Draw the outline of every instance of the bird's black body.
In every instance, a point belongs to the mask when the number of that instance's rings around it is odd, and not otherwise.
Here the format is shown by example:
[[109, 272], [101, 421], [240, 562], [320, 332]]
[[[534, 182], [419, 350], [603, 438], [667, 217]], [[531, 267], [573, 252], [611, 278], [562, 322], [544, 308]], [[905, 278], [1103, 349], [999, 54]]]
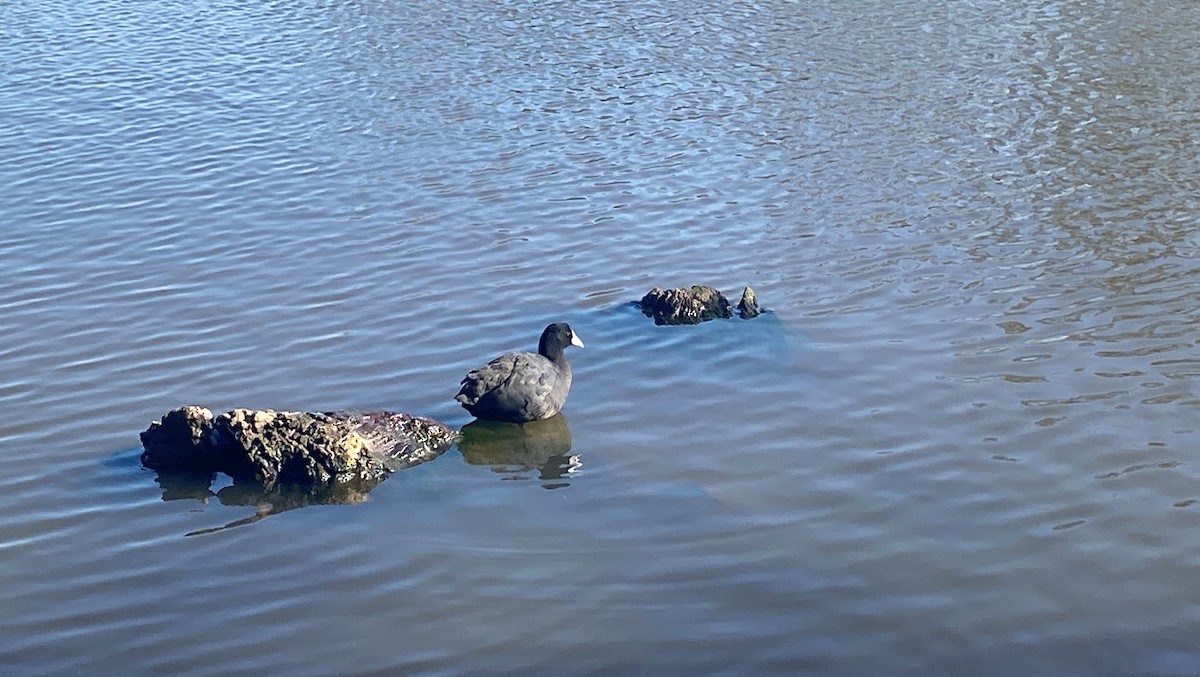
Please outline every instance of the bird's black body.
[[569, 345], [584, 346], [567, 323], [556, 323], [546, 327], [541, 336], [537, 353], [508, 353], [467, 374], [455, 399], [472, 415], [480, 419], [519, 423], [550, 418], [559, 412], [564, 404], [572, 382], [572, 371], [565, 358], [564, 349]]

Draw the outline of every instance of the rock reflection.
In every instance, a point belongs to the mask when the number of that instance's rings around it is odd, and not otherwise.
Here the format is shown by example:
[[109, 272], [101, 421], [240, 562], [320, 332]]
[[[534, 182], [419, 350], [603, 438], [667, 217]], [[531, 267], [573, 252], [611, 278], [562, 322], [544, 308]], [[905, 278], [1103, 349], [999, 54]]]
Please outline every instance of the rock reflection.
[[504, 474], [507, 479], [526, 479], [526, 474], [536, 470], [544, 488], [551, 489], [569, 486], [569, 482], [561, 481], [582, 466], [579, 456], [570, 454], [573, 439], [565, 417], [560, 413], [546, 420], [518, 424], [476, 420], [464, 427], [458, 446], [466, 462], [472, 465], [490, 466], [494, 472]]
[[156, 481], [161, 488], [163, 501], [194, 500], [206, 503], [214, 497], [224, 506], [249, 506], [255, 508], [255, 514], [228, 523], [222, 526], [188, 532], [186, 536], [201, 535], [253, 523], [272, 515], [312, 505], [357, 504], [366, 499], [368, 493], [385, 478], [345, 482], [327, 486], [275, 485], [269, 489], [255, 482], [234, 482], [213, 491], [220, 474], [182, 470], [178, 471], [157, 471]]

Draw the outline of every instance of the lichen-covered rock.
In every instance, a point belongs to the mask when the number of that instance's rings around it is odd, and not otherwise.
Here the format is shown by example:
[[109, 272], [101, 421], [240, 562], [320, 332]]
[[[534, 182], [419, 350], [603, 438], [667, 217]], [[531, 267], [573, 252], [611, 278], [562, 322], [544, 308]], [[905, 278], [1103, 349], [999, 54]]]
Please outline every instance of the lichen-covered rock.
[[458, 438], [454, 430], [434, 420], [391, 411], [368, 414], [288, 412], [268, 410], [235, 409], [214, 417], [209, 410], [189, 405], [169, 412], [140, 435], [144, 449], [141, 459], [144, 466], [157, 470], [186, 470], [223, 473], [238, 481], [251, 481], [268, 488], [278, 484], [323, 485], [380, 480], [394, 468], [410, 466], [436, 457]]
[[452, 428], [431, 419], [410, 415], [405, 413], [384, 411], [367, 413], [337, 412], [329, 414], [353, 426], [356, 433], [365, 441], [372, 456], [380, 459], [392, 470], [413, 466], [434, 459], [459, 439], [459, 433]]
[[234, 463], [232, 477], [251, 477], [268, 487], [279, 481], [290, 484], [327, 484], [382, 477], [388, 471], [382, 461], [371, 456], [368, 445], [350, 423], [321, 414], [260, 410], [236, 409], [217, 416], [213, 422], [212, 442], [220, 457]]
[[750, 286], [745, 287], [737, 308], [740, 319], [751, 319], [761, 314], [756, 295]]
[[732, 317], [732, 306], [726, 297], [718, 290], [709, 286], [695, 285], [688, 288], [680, 288], [664, 290], [656, 287], [646, 294], [639, 302], [642, 312], [653, 319], [657, 325], [695, 324], [712, 319], [724, 319]]
[[169, 463], [176, 455], [182, 461], [193, 456], [199, 449], [207, 446], [208, 435], [211, 431], [212, 423], [212, 412], [205, 408], [189, 405], [169, 411], [158, 421], [152, 423], [149, 428], [140, 435], [143, 446], [148, 451], [153, 448], [153, 453]]

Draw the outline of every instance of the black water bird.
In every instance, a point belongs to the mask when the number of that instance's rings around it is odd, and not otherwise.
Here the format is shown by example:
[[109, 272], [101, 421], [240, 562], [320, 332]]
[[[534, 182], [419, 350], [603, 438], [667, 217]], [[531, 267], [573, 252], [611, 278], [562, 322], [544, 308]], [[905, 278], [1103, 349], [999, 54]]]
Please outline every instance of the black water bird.
[[455, 398], [471, 414], [479, 419], [520, 423], [550, 418], [560, 411], [567, 397], [572, 381], [572, 373], [563, 350], [572, 345], [582, 348], [584, 344], [566, 322], [548, 325], [541, 334], [537, 353], [522, 352], [505, 354], [466, 375]]

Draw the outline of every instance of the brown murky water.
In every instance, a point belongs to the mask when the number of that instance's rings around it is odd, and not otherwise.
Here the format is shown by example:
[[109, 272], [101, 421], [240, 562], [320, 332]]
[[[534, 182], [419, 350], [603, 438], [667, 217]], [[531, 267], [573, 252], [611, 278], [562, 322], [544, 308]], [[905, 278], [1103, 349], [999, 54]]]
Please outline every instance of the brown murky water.
[[[7, 674], [451, 673], [1192, 674], [1200, 660], [1200, 461], [1196, 417], [1200, 397], [1200, 76], [1195, 66], [1200, 7], [1188, 3], [618, 2], [208, 3], [0, 2], [0, 459], [0, 672]], [[137, 432], [178, 403], [306, 409], [393, 407], [467, 424], [452, 398], [462, 373], [501, 351], [532, 348], [542, 325], [569, 320], [589, 346], [571, 355], [577, 376], [564, 418], [540, 439], [462, 449], [390, 478], [360, 503], [271, 512], [204, 481], [158, 477], [138, 466]], [[696, 282], [734, 290], [751, 283], [773, 313], [753, 321], [657, 328], [626, 305], [650, 287]]]

